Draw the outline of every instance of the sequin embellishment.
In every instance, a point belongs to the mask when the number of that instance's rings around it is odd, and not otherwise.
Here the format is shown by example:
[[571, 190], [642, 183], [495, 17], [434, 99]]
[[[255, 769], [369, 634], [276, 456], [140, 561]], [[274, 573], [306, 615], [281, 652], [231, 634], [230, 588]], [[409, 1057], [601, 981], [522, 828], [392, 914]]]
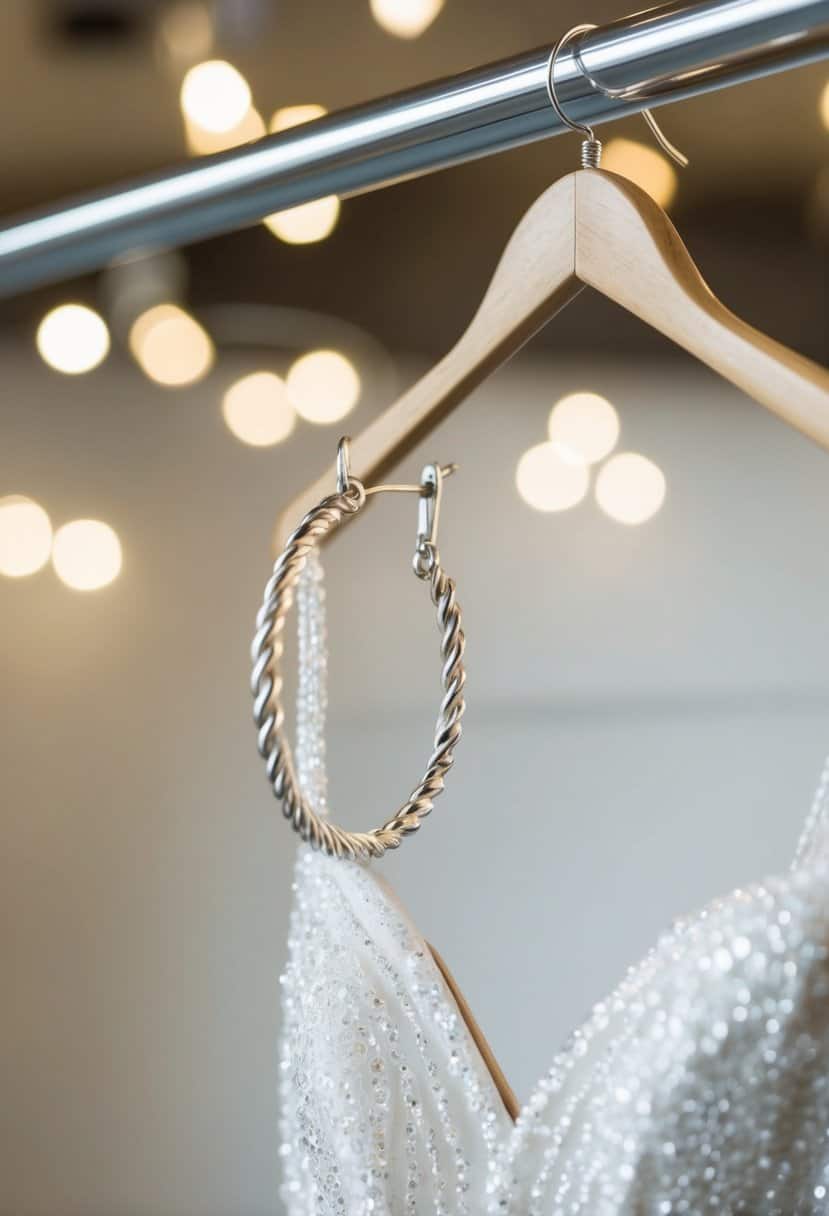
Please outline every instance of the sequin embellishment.
[[[788, 1216], [825, 1216], [829, 1211], [829, 852], [826, 823], [828, 765], [790, 872], [726, 896], [673, 926], [564, 1046], [513, 1125], [427, 946], [389, 888], [370, 865], [333, 860], [303, 847], [299, 850], [283, 998], [281, 1049], [282, 1196], [289, 1216]], [[321, 567], [311, 560], [297, 589], [300, 666], [297, 736], [298, 777], [320, 811], [326, 808], [324, 721], [326, 705], [325, 617]]]

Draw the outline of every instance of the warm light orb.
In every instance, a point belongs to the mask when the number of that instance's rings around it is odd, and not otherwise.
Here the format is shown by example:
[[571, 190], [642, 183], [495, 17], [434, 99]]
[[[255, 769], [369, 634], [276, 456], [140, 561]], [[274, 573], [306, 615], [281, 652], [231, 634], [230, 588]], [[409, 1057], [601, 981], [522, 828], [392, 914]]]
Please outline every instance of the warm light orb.
[[276, 444], [287, 438], [295, 427], [296, 414], [287, 393], [284, 381], [274, 373], [262, 371], [252, 373], [243, 377], [230, 386], [224, 395], [222, 409], [224, 419], [231, 432], [244, 443], [254, 446], [268, 446]]
[[324, 116], [328, 112], [324, 106], [312, 103], [282, 107], [273, 113], [270, 124], [270, 133], [278, 133]]
[[110, 346], [109, 332], [105, 322], [99, 314], [87, 306], [73, 303], [58, 306], [45, 315], [38, 328], [36, 342], [40, 355], [49, 366], [62, 373], [75, 375], [88, 372], [98, 366], [108, 353]]
[[185, 118], [207, 131], [217, 133], [227, 132], [241, 123], [251, 105], [251, 92], [246, 80], [235, 67], [223, 60], [209, 60], [196, 65], [187, 72], [183, 80], [180, 93], [180, 105]]
[[378, 24], [387, 32], [402, 38], [414, 38], [422, 34], [435, 19], [443, 7], [444, 0], [370, 0], [371, 11]]
[[618, 522], [630, 525], [638, 525], [652, 517], [662, 507], [666, 492], [666, 480], [660, 468], [653, 462], [640, 454], [628, 452], [612, 456], [598, 473], [595, 490], [598, 504], [605, 513]]
[[[330, 235], [337, 223], [340, 211], [340, 202], [336, 196], [327, 196], [267, 216], [263, 222], [273, 234], [286, 243], [305, 244], [320, 241]], [[273, 114], [270, 125], [271, 133], [278, 133], [322, 117], [327, 113], [325, 106], [309, 103], [281, 108]]]
[[549, 438], [562, 458], [569, 463], [593, 464], [605, 458], [615, 446], [619, 436], [620, 426], [618, 415], [611, 403], [598, 394], [590, 392], [576, 392], [564, 396], [551, 411], [548, 426]]
[[675, 196], [678, 186], [678, 176], [670, 161], [659, 151], [637, 141], [618, 137], [610, 140], [603, 149], [601, 167], [605, 170], [619, 174], [631, 180], [647, 192], [662, 207], [668, 207]]
[[205, 155], [227, 150], [263, 137], [266, 133], [264, 121], [258, 111], [251, 105], [240, 122], [225, 132], [211, 132], [185, 118], [185, 133], [189, 152], [195, 155]]
[[820, 95], [819, 104], [819, 113], [822, 123], [827, 130], [829, 130], [829, 81], [827, 81]]
[[203, 377], [212, 365], [215, 353], [212, 341], [200, 324], [180, 307], [169, 303], [155, 306], [141, 314], [133, 324], [129, 334], [129, 347], [137, 362], [148, 377], [165, 386], [176, 387], [192, 384]]
[[286, 243], [297, 244], [312, 243], [326, 238], [333, 231], [339, 217], [340, 203], [336, 196], [327, 196], [265, 217], [264, 223], [273, 234]]
[[338, 351], [321, 349], [309, 352], [296, 360], [289, 369], [286, 379], [286, 385], [289, 397], [299, 415], [307, 421], [319, 424], [331, 423], [344, 417], [354, 406], [359, 398], [361, 390], [360, 377], [351, 361]]
[[119, 574], [122, 564], [122, 550], [117, 534], [108, 524], [97, 520], [83, 519], [69, 522], [56, 531], [52, 548], [52, 562], [58, 576], [65, 584], [73, 589], [83, 591], [95, 590], [110, 584]]
[[48, 514], [39, 504], [24, 496], [12, 495], [0, 499], [0, 574], [14, 578], [30, 575], [42, 568], [48, 560], [52, 543], [52, 529]]
[[522, 456], [516, 469], [516, 484], [519, 493], [527, 504], [537, 510], [545, 512], [563, 511], [576, 505], [585, 497], [589, 484], [589, 472], [586, 465], [567, 461], [562, 458], [554, 443], [544, 442], [529, 449]]

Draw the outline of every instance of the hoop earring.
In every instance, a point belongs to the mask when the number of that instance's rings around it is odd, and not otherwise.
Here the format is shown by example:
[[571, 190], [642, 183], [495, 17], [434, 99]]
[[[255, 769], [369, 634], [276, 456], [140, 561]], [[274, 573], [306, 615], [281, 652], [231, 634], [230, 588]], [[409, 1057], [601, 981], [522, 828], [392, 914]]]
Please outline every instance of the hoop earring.
[[[443, 481], [457, 466], [426, 465], [418, 486], [382, 485], [367, 488], [349, 472], [350, 441], [343, 437], [337, 448], [337, 492], [325, 498], [303, 518], [288, 540], [266, 585], [251, 650], [253, 665], [251, 681], [259, 751], [265, 761], [267, 778], [285, 816], [304, 841], [332, 856], [354, 860], [381, 856], [389, 849], [398, 847], [404, 837], [416, 832], [443, 790], [446, 775], [454, 763], [454, 750], [461, 735], [461, 719], [465, 709], [464, 631], [454, 581], [443, 571], [436, 542]], [[283, 649], [281, 637], [297, 582], [311, 552], [331, 533], [361, 511], [370, 495], [383, 492], [414, 492], [419, 495], [417, 540], [413, 562], [414, 575], [429, 584], [441, 638], [442, 682], [444, 692], [438, 712], [433, 748], [424, 776], [403, 805], [383, 825], [368, 832], [351, 832], [319, 816], [299, 786], [290, 745], [285, 733], [281, 689], [280, 661]]]

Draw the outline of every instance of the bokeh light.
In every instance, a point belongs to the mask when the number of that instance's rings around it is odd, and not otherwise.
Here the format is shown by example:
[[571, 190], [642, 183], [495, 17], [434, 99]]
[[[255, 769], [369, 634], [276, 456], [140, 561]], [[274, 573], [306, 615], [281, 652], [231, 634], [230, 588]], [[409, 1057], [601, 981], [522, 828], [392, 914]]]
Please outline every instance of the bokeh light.
[[167, 303], [154, 306], [141, 314], [133, 324], [129, 334], [129, 347], [139, 365], [148, 377], [165, 386], [178, 387], [194, 383], [203, 377], [212, 365], [215, 353], [212, 341], [201, 325], [179, 306]]
[[548, 424], [548, 436], [564, 460], [572, 463], [593, 464], [605, 458], [617, 444], [620, 428], [618, 414], [610, 402], [598, 394], [591, 392], [575, 392], [562, 397], [551, 412]]
[[444, 0], [370, 0], [371, 11], [378, 24], [387, 32], [401, 38], [414, 38], [423, 33], [436, 18], [443, 7]]
[[220, 132], [209, 131], [192, 122], [185, 117], [185, 133], [189, 152], [195, 155], [205, 155], [227, 150], [263, 137], [266, 133], [264, 121], [258, 111], [250, 106], [240, 123], [226, 131]]
[[297, 413], [307, 421], [319, 424], [331, 423], [344, 417], [357, 403], [361, 390], [361, 382], [358, 372], [349, 359], [338, 351], [321, 349], [312, 351], [298, 358], [289, 369], [286, 379], [286, 385], [289, 397]]
[[246, 80], [239, 71], [228, 62], [221, 60], [208, 60], [194, 66], [186, 74], [181, 86], [180, 101], [182, 111], [186, 119], [207, 131], [217, 133], [229, 131], [241, 123], [251, 105], [251, 92]]
[[52, 562], [58, 576], [65, 584], [73, 589], [83, 591], [96, 590], [109, 584], [118, 576], [122, 565], [122, 550], [117, 534], [109, 525], [99, 520], [82, 519], [69, 522], [58, 529], [55, 534], [52, 549]]
[[[273, 234], [286, 243], [297, 244], [313, 243], [326, 238], [332, 232], [338, 221], [340, 210], [340, 203], [337, 196], [326, 196], [267, 216], [263, 222]], [[271, 133], [278, 133], [317, 119], [327, 114], [325, 107], [312, 103], [282, 107], [273, 114], [270, 126]]]
[[328, 112], [324, 106], [314, 103], [293, 105], [280, 108], [273, 113], [270, 124], [270, 132], [277, 133], [322, 117]]
[[630, 525], [638, 525], [651, 518], [662, 506], [666, 493], [666, 480], [661, 470], [655, 463], [638, 453], [626, 452], [611, 457], [598, 473], [595, 490], [597, 502], [605, 513], [618, 522]]
[[101, 363], [110, 349], [109, 331], [103, 318], [91, 308], [80, 304], [71, 303], [58, 306], [47, 313], [40, 323], [37, 331], [36, 342], [40, 355], [49, 366], [62, 373], [74, 375], [89, 372]]
[[0, 499], [0, 574], [14, 578], [22, 577], [33, 574], [44, 566], [49, 558], [52, 542], [52, 528], [48, 514], [40, 505], [27, 497], [19, 495], [10, 495]]
[[588, 491], [590, 475], [586, 465], [564, 460], [552, 442], [544, 442], [529, 449], [522, 456], [516, 469], [516, 486], [523, 500], [534, 509], [544, 512], [554, 512], [566, 510], [578, 504]]
[[333, 231], [339, 217], [340, 207], [339, 199], [335, 196], [326, 196], [320, 199], [311, 201], [267, 216], [264, 221], [269, 230], [282, 241], [292, 244], [309, 244], [325, 239]]
[[674, 199], [678, 186], [678, 175], [667, 157], [657, 150], [637, 141], [616, 137], [607, 142], [602, 152], [602, 169], [622, 175], [640, 186], [663, 208], [667, 208]]
[[284, 381], [272, 372], [262, 371], [246, 375], [230, 386], [223, 397], [222, 410], [225, 421], [231, 432], [244, 443], [254, 446], [269, 446], [281, 442], [291, 434], [296, 422], [296, 413], [288, 395]]

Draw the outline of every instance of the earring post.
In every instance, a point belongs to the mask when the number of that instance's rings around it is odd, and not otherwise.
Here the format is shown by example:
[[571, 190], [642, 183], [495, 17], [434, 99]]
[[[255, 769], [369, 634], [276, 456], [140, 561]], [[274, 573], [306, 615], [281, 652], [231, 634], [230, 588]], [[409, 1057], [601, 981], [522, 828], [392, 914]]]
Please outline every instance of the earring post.
[[[379, 493], [416, 493], [425, 499], [434, 496], [434, 489], [432, 485], [421, 482], [420, 484], [402, 484], [398, 483], [380, 484], [369, 487], [364, 487], [364, 491], [367, 497]], [[436, 464], [432, 467], [439, 469], [442, 479], [452, 476], [460, 467], [457, 462], [452, 462], [446, 465], [440, 466]]]

